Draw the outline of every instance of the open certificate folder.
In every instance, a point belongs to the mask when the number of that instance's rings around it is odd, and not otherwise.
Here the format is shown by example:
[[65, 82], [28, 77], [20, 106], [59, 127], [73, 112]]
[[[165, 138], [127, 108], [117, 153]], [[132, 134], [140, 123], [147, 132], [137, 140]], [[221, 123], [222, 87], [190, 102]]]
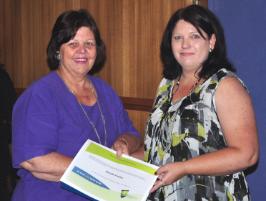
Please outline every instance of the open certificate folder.
[[87, 140], [69, 166], [62, 177], [61, 180], [63, 188], [70, 190], [84, 196], [93, 198], [100, 201], [145, 201], [156, 179], [158, 177], [154, 174], [158, 167], [144, 162], [129, 156], [123, 155], [119, 160], [116, 156], [116, 152], [115, 151], [90, 140]]

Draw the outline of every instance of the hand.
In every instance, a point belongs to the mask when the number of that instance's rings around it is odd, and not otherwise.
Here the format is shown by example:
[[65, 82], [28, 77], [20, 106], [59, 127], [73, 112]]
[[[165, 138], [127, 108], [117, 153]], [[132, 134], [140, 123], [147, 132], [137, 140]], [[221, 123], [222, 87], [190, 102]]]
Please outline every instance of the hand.
[[117, 150], [117, 157], [119, 158], [123, 155], [121, 154], [125, 154], [129, 155], [129, 152], [128, 143], [125, 138], [121, 137], [119, 137], [114, 143], [112, 147], [116, 152]]
[[151, 193], [155, 191], [159, 188], [163, 186], [171, 184], [179, 179], [185, 175], [183, 168], [182, 162], [177, 162], [173, 163], [170, 163], [163, 166], [159, 168], [156, 172], [156, 173], [158, 176], [157, 180], [150, 191]]

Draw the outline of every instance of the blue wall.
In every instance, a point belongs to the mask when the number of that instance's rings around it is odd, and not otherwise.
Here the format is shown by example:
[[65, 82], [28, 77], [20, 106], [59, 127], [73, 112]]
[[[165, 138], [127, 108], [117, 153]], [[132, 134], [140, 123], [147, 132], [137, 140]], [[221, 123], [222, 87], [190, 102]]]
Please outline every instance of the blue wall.
[[250, 168], [251, 173], [247, 176], [253, 201], [261, 201], [266, 200], [264, 196], [266, 192], [266, 117], [266, 40], [266, 1], [264, 0], [215, 0], [209, 0], [209, 7], [218, 17], [224, 27], [228, 50], [228, 54], [230, 59], [236, 67], [239, 76], [244, 81], [248, 88], [252, 97], [255, 109], [259, 134], [260, 146], [260, 160], [257, 167]]

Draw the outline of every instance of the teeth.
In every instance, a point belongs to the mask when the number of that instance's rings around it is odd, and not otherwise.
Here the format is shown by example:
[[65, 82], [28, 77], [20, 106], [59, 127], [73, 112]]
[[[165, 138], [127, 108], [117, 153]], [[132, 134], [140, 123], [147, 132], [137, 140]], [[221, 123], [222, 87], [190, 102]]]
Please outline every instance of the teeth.
[[87, 59], [85, 58], [79, 58], [74, 60], [78, 61], [87, 61]]

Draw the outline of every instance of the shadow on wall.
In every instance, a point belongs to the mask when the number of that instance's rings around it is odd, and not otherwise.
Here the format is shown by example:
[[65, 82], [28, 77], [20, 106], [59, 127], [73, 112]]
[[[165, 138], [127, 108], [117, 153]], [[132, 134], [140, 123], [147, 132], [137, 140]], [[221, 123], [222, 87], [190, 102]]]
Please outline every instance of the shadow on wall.
[[0, 121], [0, 133], [1, 137], [0, 144], [0, 162], [1, 166], [0, 171], [0, 193], [2, 201], [9, 201], [13, 190], [15, 186], [17, 177], [16, 176], [16, 171], [12, 168], [11, 159], [11, 129], [12, 109], [14, 104], [16, 100], [16, 93], [12, 81], [9, 76], [7, 72], [4, 68], [4, 64], [0, 64]]

